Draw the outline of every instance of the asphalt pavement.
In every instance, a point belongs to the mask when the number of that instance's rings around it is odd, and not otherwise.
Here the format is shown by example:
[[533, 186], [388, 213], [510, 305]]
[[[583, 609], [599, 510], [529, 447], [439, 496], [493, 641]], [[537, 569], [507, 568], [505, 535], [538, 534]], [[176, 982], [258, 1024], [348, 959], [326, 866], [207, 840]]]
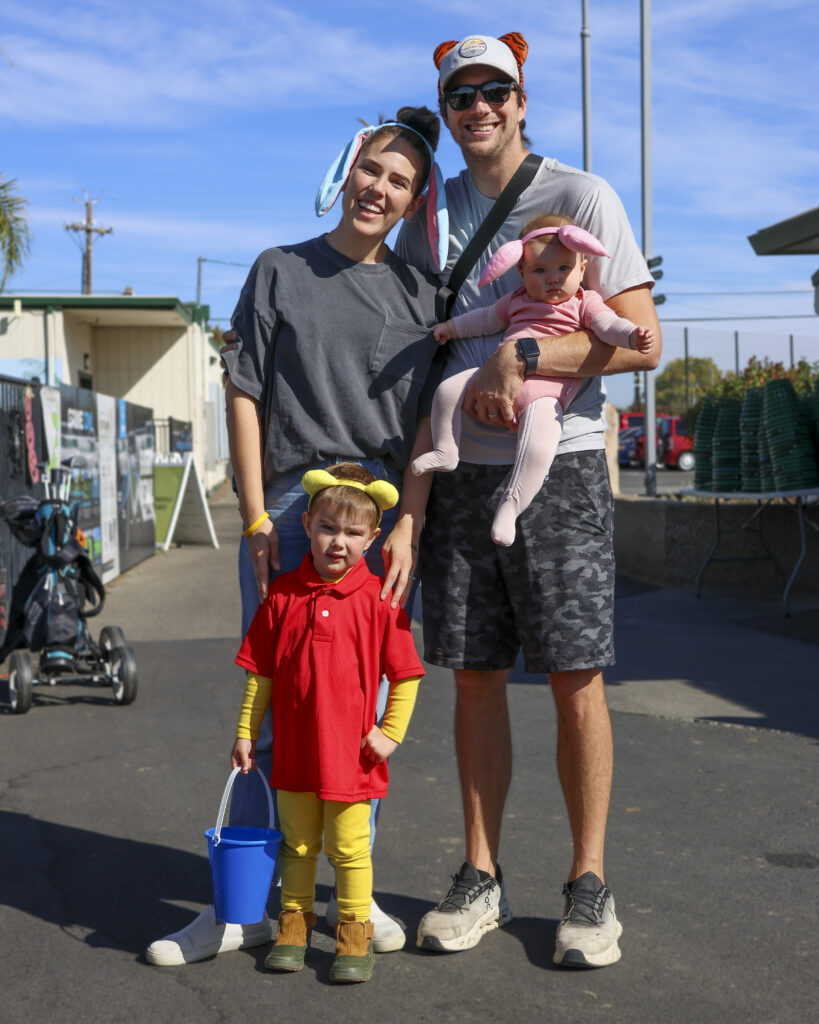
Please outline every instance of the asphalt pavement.
[[[405, 950], [377, 957], [372, 983], [346, 987], [327, 982], [333, 941], [320, 916], [313, 959], [301, 975], [281, 976], [262, 971], [266, 946], [172, 969], [148, 966], [141, 953], [151, 940], [185, 925], [211, 898], [204, 828], [213, 825], [225, 782], [242, 681], [232, 661], [238, 645], [239, 602], [234, 559], [238, 520], [229, 495], [211, 504], [221, 548], [190, 546], [155, 555], [110, 585], [106, 608], [93, 627], [117, 623], [133, 646], [139, 669], [139, 697], [130, 707], [113, 706], [110, 689], [76, 686], [38, 687], [28, 715], [0, 714], [0, 1020], [9, 1024], [208, 1023], [259, 1020], [442, 1022], [530, 1021], [689, 1024], [807, 1024], [817, 1019], [817, 866], [817, 740], [819, 736], [819, 607], [805, 598], [785, 621], [777, 599], [650, 589], [619, 579], [616, 614], [617, 665], [605, 674], [615, 736], [615, 775], [607, 841], [607, 874], [624, 928], [621, 963], [599, 971], [563, 972], [550, 963], [571, 847], [567, 819], [555, 773], [555, 716], [547, 685], [516, 667], [508, 688], [516, 757], [500, 855], [515, 921], [468, 952], [439, 956], [416, 950], [412, 938], [421, 915], [444, 894], [463, 857], [459, 791], [452, 739], [453, 686], [449, 672], [429, 666], [408, 738], [392, 760], [392, 782], [376, 841], [375, 884], [379, 903], [406, 923], [410, 939]], [[333, 881], [328, 864], [320, 864], [317, 910], [321, 916]]]

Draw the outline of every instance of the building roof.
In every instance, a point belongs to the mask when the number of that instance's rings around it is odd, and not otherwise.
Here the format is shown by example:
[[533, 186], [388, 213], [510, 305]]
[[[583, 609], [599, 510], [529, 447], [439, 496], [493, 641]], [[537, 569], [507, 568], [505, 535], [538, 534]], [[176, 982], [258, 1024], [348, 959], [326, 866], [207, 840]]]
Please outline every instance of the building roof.
[[790, 254], [819, 254], [819, 206], [798, 215], [764, 228], [747, 238], [757, 255]]
[[209, 306], [198, 306], [194, 303], [182, 303], [178, 298], [169, 296], [142, 296], [50, 295], [13, 294], [2, 293], [0, 297], [0, 311], [19, 309], [24, 310], [62, 310], [82, 322], [97, 326], [183, 327], [196, 322], [205, 327], [209, 314]]

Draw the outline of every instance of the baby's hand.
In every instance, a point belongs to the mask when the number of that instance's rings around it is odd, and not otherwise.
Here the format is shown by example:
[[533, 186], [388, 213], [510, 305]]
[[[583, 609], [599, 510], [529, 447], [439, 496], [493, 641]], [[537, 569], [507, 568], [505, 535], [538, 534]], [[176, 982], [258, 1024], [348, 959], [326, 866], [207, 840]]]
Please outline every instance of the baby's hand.
[[255, 742], [248, 739], [242, 739], [236, 738], [231, 756], [231, 763], [233, 768], [240, 768], [242, 773], [245, 774], [255, 767]]
[[361, 742], [361, 749], [365, 756], [375, 763], [380, 764], [396, 750], [399, 744], [385, 735], [378, 726], [374, 725]]
[[452, 321], [450, 320], [445, 322], [436, 324], [433, 329], [433, 335], [440, 345], [442, 345], [455, 336], [452, 327]]
[[636, 327], [632, 333], [630, 339], [630, 347], [643, 353], [647, 353], [654, 347], [655, 339], [655, 333], [652, 328], [642, 327]]

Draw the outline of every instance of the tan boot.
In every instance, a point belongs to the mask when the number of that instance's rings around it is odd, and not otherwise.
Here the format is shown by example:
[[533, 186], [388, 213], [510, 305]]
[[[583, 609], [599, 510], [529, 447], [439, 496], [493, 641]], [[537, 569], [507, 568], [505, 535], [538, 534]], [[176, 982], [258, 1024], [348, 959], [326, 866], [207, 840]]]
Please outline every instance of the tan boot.
[[371, 979], [374, 959], [373, 942], [373, 924], [369, 921], [356, 921], [352, 915], [345, 915], [339, 919], [336, 930], [336, 954], [330, 969], [330, 980], [334, 982], [363, 982]]
[[304, 913], [298, 910], [285, 910], [280, 913], [278, 920], [278, 929], [275, 944], [265, 959], [264, 966], [267, 970], [294, 972], [303, 968], [310, 941], [311, 932], [317, 921], [315, 913]]

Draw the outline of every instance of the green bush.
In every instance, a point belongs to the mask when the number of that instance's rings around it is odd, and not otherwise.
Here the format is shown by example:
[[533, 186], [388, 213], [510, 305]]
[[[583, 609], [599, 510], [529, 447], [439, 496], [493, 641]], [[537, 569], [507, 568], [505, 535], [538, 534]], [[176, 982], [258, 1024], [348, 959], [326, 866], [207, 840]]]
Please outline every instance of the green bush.
[[705, 397], [723, 398], [732, 397], [743, 401], [747, 389], [753, 387], [764, 387], [770, 380], [787, 378], [791, 380], [797, 393], [801, 395], [811, 393], [816, 379], [819, 374], [819, 362], [810, 363], [802, 358], [795, 366], [787, 366], [781, 362], [775, 362], [766, 357], [762, 361], [752, 356], [745, 368], [739, 375], [733, 372], [724, 374], [715, 384], [707, 388], [697, 388], [695, 402], [685, 415], [686, 421], [693, 433]]

